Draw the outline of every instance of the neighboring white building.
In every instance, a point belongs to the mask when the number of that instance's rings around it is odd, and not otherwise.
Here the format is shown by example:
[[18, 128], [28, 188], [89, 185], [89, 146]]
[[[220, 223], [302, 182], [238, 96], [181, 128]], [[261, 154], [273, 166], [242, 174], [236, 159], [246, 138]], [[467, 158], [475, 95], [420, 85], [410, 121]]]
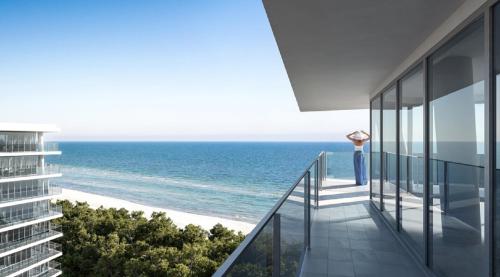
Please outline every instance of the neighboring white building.
[[51, 241], [63, 236], [59, 226], [52, 225], [51, 220], [62, 216], [61, 208], [51, 203], [51, 199], [56, 195], [61, 193], [60, 188], [54, 186], [51, 179], [62, 176], [56, 168], [45, 161], [47, 155], [60, 155], [57, 144], [44, 142], [44, 133], [60, 131], [57, 127], [51, 125], [0, 123], [0, 276], [61, 276], [60, 265], [53, 260], [63, 255], [59, 245]]

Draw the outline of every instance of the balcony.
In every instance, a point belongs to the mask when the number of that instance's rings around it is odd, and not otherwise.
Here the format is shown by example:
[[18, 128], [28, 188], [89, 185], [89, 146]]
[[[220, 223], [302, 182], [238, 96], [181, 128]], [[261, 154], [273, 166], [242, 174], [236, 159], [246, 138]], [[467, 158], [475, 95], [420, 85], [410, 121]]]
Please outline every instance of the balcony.
[[49, 269], [44, 273], [38, 276], [43, 277], [53, 277], [58, 276], [62, 274], [61, 268], [61, 264], [58, 262], [54, 261], [50, 261], [49, 264]]
[[421, 269], [392, 232], [371, 203], [369, 197], [369, 186], [357, 186], [347, 179], [331, 178], [337, 174], [327, 169], [341, 154], [321, 153], [294, 184], [216, 272], [213, 276], [403, 276], [408, 277], [425, 276]]
[[8, 143], [2, 142], [4, 143], [0, 143], [0, 153], [5, 153], [40, 152], [58, 152], [59, 148], [58, 143], [54, 142], [46, 142], [42, 144], [38, 143], [20, 142], [14, 142]]
[[30, 270], [30, 275], [28, 276], [41, 277], [54, 277], [58, 276], [62, 274], [61, 268], [61, 264], [60, 263], [53, 260], [51, 260], [46, 264], [35, 270]]
[[55, 205], [50, 205], [48, 209], [44, 209], [39, 211], [28, 212], [24, 214], [13, 216], [9, 216], [0, 218], [0, 231], [3, 232], [6, 228], [21, 224], [39, 220], [41, 221], [53, 219], [51, 218], [55, 217], [62, 216], [62, 207]]
[[22, 239], [17, 241], [13, 241], [0, 244], [0, 256], [7, 256], [9, 251], [16, 250], [20, 249], [32, 244], [48, 239], [62, 236], [62, 230], [61, 226], [52, 224], [50, 228], [44, 232], [33, 235]]
[[58, 195], [62, 193], [62, 189], [63, 188], [51, 185], [50, 187], [32, 189], [30, 188], [25, 188], [11, 192], [4, 191], [4, 193], [0, 193], [0, 207], [2, 207], [2, 204], [9, 204], [20, 201], [25, 200], [35, 200], [42, 197], [46, 197], [51, 196]]
[[14, 274], [20, 274], [19, 270], [20, 271], [30, 266], [33, 266], [37, 264], [42, 264], [58, 257], [62, 254], [61, 249], [61, 245], [53, 242], [49, 242], [43, 248], [37, 249], [33, 249], [33, 253], [31, 257], [17, 263], [1, 268], [0, 269], [0, 276], [14, 276]]
[[10, 179], [14, 179], [24, 177], [32, 177], [48, 175], [59, 175], [60, 171], [59, 166], [54, 164], [47, 164], [43, 167], [39, 166], [30, 166], [24, 167], [26, 166], [0, 168], [0, 181], [5, 180], [4, 182], [11, 181]]

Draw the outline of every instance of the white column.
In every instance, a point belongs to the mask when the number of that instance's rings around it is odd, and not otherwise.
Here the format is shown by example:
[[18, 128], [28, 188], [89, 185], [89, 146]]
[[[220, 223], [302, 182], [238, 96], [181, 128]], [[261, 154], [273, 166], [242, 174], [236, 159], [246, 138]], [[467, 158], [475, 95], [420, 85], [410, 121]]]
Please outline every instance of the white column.
[[[42, 132], [39, 132], [38, 135], [38, 142], [40, 147], [40, 151], [43, 152], [44, 150], [44, 137]], [[41, 169], [43, 175], [45, 172], [45, 157], [44, 155], [40, 155], [39, 158], [39, 166]]]

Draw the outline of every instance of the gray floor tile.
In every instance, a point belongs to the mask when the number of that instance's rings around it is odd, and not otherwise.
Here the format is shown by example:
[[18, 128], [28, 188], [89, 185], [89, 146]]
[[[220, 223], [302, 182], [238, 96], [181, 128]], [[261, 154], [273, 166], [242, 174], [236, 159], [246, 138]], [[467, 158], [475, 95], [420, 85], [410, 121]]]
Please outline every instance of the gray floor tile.
[[330, 248], [327, 246], [311, 246], [311, 248], [309, 254], [312, 258], [317, 258], [328, 259], [329, 251]]
[[[312, 226], [311, 249], [305, 258], [303, 276], [363, 277], [368, 276], [373, 277], [382, 276], [386, 277], [397, 276], [411, 277], [422, 276], [420, 269], [413, 261], [393, 236], [391, 232], [372, 208], [368, 201], [368, 192], [364, 191], [367, 197], [365, 202], [360, 203], [359, 201], [326, 208], [322, 207], [316, 210], [313, 218], [315, 221]], [[341, 188], [336, 188], [334, 193], [343, 193]], [[359, 188], [361, 192], [367, 188]], [[323, 193], [330, 191], [324, 189]]]
[[305, 265], [303, 271], [304, 272], [322, 274], [327, 274], [328, 263], [326, 258], [323, 259], [308, 257], [305, 260]]
[[333, 261], [329, 261], [328, 264], [328, 274], [331, 275], [351, 276], [355, 276], [354, 271], [354, 267], [352, 262]]

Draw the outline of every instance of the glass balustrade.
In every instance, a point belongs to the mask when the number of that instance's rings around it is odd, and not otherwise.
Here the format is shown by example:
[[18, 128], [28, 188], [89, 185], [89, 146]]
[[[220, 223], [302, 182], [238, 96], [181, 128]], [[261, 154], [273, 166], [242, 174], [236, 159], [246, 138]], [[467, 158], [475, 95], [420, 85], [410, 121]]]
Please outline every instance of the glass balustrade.
[[57, 186], [52, 185], [49, 187], [39, 187], [34, 189], [30, 188], [25, 188], [18, 190], [10, 192], [4, 191], [0, 193], [0, 203], [5, 202], [17, 201], [23, 199], [35, 198], [40, 197], [47, 196], [58, 195], [62, 193], [62, 188]]
[[0, 168], [0, 179], [7, 178], [20, 177], [24, 177], [38, 175], [58, 174], [60, 171], [59, 166], [55, 164], [47, 164], [44, 166], [25, 166], [22, 164], [18, 165], [20, 166], [4, 167]]
[[[214, 276], [283, 276], [296, 275], [300, 272], [302, 258], [310, 242], [310, 229], [314, 222], [314, 209], [318, 206], [315, 202], [323, 180], [327, 177], [337, 177], [333, 163], [344, 163], [340, 159], [352, 158], [352, 153], [322, 153], [311, 165], [300, 178], [285, 194], [219, 269]], [[467, 164], [435, 159], [430, 159], [430, 166], [433, 170], [434, 174], [430, 176], [430, 193], [433, 200], [431, 208], [434, 215], [434, 227], [439, 228], [447, 236], [460, 237], [463, 244], [477, 245], [481, 243], [481, 239], [484, 232], [484, 222], [477, 220], [475, 214], [479, 213], [484, 206], [485, 195], [484, 188], [484, 166]], [[393, 165], [398, 158], [401, 165], [400, 186], [409, 194], [422, 197], [423, 189], [422, 157], [407, 155], [397, 155], [390, 152], [383, 152], [384, 160]], [[404, 203], [400, 203], [397, 207], [403, 210], [404, 214], [409, 216], [413, 209], [422, 208], [405, 194]], [[396, 183], [396, 167], [386, 167], [383, 181]], [[455, 225], [454, 229], [443, 227], [451, 222]], [[470, 209], [476, 207], [468, 214], [464, 208]], [[415, 227], [406, 224], [405, 228]], [[393, 197], [387, 201], [394, 201]], [[345, 176], [346, 180], [352, 177]]]
[[325, 170], [327, 162], [326, 155], [321, 153], [294, 184], [232, 254], [213, 276], [296, 276], [300, 273], [302, 259], [310, 243], [311, 216], [314, 212], [315, 200], [322, 181], [325, 177]]
[[30, 152], [45, 151], [45, 152], [52, 151], [59, 151], [58, 144], [55, 142], [47, 142], [41, 143], [36, 133], [5, 132], [0, 132], [0, 153]]
[[51, 204], [48, 208], [37, 210], [30, 210], [26, 211], [21, 209], [21, 214], [2, 216], [0, 214], [0, 228], [4, 228], [10, 226], [21, 223], [35, 220], [62, 214], [62, 207], [60, 206]]
[[0, 268], [0, 276], [7, 276], [23, 269], [50, 258], [55, 256], [61, 253], [61, 245], [53, 242], [49, 242], [29, 249], [30, 257], [22, 260], [22, 261]]
[[49, 264], [49, 268], [46, 272], [39, 276], [42, 277], [48, 277], [53, 276], [60, 273], [61, 271], [61, 265], [59, 262], [55, 261], [50, 261]]
[[[355, 180], [354, 167], [354, 162], [353, 151], [349, 152], [325, 152], [326, 158], [326, 177], [331, 178], [347, 180]], [[370, 154], [369, 149], [365, 145], [364, 158], [366, 169], [366, 174], [367, 180], [370, 180], [369, 173], [370, 166], [369, 164], [370, 160], [369, 156]]]
[[60, 225], [54, 225], [49, 228], [43, 232], [38, 233], [27, 237], [22, 238], [22, 240], [8, 242], [4, 243], [0, 243], [0, 252], [4, 252], [19, 248], [20, 247], [34, 243], [41, 240], [56, 236], [57, 235], [62, 234], [62, 229]]

